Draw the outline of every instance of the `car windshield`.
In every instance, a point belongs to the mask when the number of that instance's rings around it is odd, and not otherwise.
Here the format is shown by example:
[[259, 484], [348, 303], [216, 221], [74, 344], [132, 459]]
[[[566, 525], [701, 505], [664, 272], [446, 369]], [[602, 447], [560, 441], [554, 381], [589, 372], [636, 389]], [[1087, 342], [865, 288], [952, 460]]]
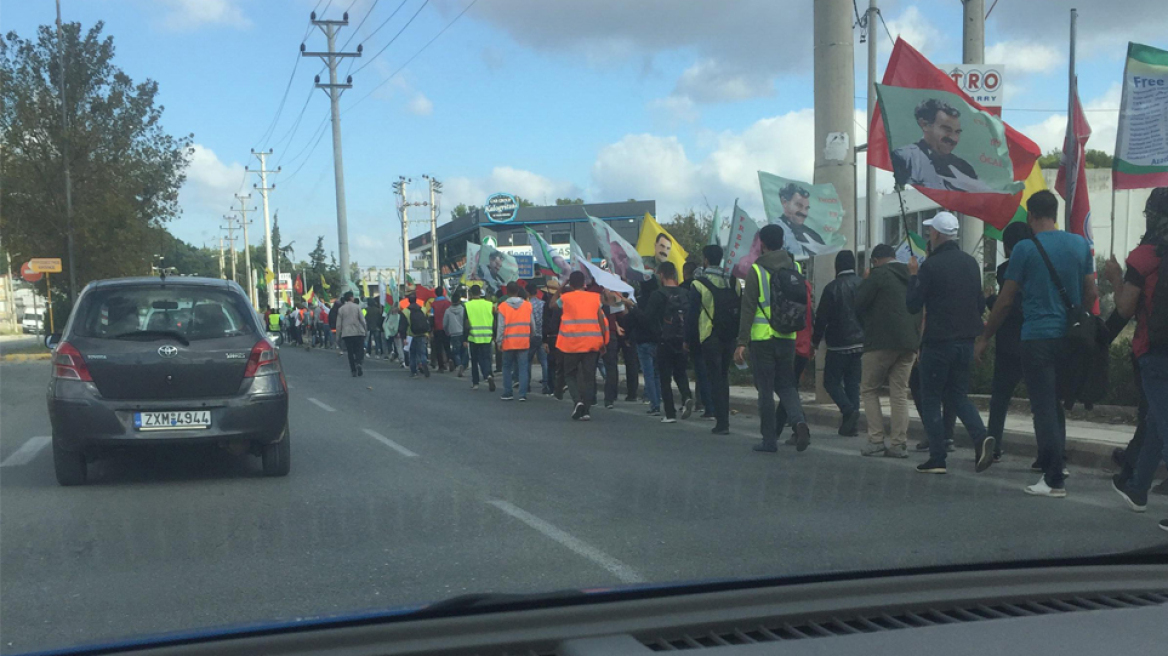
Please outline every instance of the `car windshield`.
[[112, 339], [155, 338], [171, 333], [191, 341], [237, 336], [250, 330], [248, 314], [249, 310], [231, 293], [204, 287], [170, 285], [162, 287], [116, 287], [95, 289], [83, 297], [72, 328], [72, 334], [84, 338]]
[[466, 595], [651, 594], [705, 581], [740, 587], [755, 581], [1062, 561], [1168, 549], [1168, 255], [1168, 0], [1034, 0], [0, 0], [0, 265], [0, 569], [0, 656], [176, 633], [197, 640], [232, 627], [311, 626], [319, 618], [366, 618]]

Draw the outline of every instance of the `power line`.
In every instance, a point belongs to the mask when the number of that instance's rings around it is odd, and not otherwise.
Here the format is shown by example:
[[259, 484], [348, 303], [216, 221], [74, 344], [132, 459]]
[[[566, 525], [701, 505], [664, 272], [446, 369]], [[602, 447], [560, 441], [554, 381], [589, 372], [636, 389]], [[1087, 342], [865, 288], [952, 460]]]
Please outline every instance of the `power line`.
[[406, 4], [407, 0], [403, 0], [395, 10], [385, 20], [366, 37], [362, 40], [362, 44], [366, 42], [370, 39], [388, 23], [396, 14]]
[[895, 40], [892, 36], [890, 31], [883, 17], [882, 13], [877, 9], [877, 15], [880, 19], [881, 23], [882, 24], [889, 39], [891, 44], [895, 47]]
[[354, 37], [358, 34], [360, 29], [372, 13], [380, 0], [374, 0], [373, 4], [372, 4], [362, 20], [358, 24], [347, 40], [341, 45], [341, 50], [345, 49]]
[[366, 94], [349, 106], [345, 111], [351, 110], [391, 80], [419, 56], [444, 33], [458, 21], [472, 7], [476, 4], [478, 0], [472, 0], [469, 4], [432, 38], [382, 82], [373, 88]]
[[[299, 62], [302, 58], [297, 56], [281, 99], [274, 116], [270, 124], [256, 144], [251, 148], [253, 150], [264, 142], [272, 135], [284, 108], [295, 74], [298, 69]], [[313, 26], [310, 22], [301, 40], [303, 42], [311, 31]], [[317, 9], [324, 0], [318, 0], [313, 12]]]
[[[302, 148], [293, 156], [288, 159], [289, 167], [298, 162], [302, 165], [301, 156], [308, 152], [311, 144], [313, 144], [312, 149], [315, 149], [314, 138], [318, 142], [320, 137], [323, 133], [324, 129], [327, 125], [329, 120], [329, 115], [326, 114], [319, 125], [312, 132]], [[288, 178], [286, 177], [281, 183], [286, 183]], [[278, 165], [282, 165], [282, 160]]]
[[362, 66], [358, 67], [354, 73], [358, 73], [370, 64], [385, 51], [388, 47], [394, 43], [416, 18], [425, 7], [429, 4], [429, 0], [424, 0], [415, 13], [391, 40], [387, 43], [375, 54], [368, 59]]

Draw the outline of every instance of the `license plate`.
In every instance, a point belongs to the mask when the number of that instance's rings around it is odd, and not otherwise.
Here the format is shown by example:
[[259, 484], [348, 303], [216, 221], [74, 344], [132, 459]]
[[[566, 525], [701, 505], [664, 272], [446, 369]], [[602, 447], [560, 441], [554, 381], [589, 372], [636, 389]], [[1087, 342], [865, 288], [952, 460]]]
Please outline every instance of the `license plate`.
[[145, 431], [152, 430], [165, 430], [198, 429], [209, 428], [211, 424], [210, 410], [195, 410], [188, 411], [138, 412], [134, 414], [134, 424], [136, 429]]

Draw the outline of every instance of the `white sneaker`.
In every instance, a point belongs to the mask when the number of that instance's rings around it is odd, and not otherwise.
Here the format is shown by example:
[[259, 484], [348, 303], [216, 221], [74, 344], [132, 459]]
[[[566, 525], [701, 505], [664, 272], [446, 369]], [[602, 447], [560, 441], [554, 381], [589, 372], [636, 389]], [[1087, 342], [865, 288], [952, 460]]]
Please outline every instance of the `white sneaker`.
[[1036, 484], [1023, 488], [1027, 494], [1035, 496], [1043, 496], [1055, 498], [1065, 498], [1067, 495], [1065, 488], [1052, 488], [1046, 484], [1044, 479], [1040, 479]]
[[661, 419], [661, 423], [666, 423], [670, 424], [678, 422], [676, 418], [664, 417]]

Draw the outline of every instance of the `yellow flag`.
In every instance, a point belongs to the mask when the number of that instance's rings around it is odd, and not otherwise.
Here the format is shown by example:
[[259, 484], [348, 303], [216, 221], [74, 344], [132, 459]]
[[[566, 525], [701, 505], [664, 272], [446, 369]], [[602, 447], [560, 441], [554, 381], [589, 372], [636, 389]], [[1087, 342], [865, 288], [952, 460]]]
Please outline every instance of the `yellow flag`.
[[265, 281], [270, 284], [275, 278], [274, 273], [269, 269], [265, 269]]
[[304, 294], [303, 298], [306, 303], [312, 303], [315, 297], [314, 290], [310, 289]]
[[676, 265], [679, 283], [683, 280], [683, 266], [689, 254], [650, 214], [646, 213], [636, 247], [638, 254], [644, 257], [654, 257], [654, 267], [664, 261], [670, 261]]
[[330, 288], [323, 275], [324, 274], [320, 274], [322, 288], [325, 290], [329, 290]]
[[366, 280], [362, 279], [360, 283], [361, 287], [362, 295], [363, 298], [368, 298], [369, 296], [368, 288]]

